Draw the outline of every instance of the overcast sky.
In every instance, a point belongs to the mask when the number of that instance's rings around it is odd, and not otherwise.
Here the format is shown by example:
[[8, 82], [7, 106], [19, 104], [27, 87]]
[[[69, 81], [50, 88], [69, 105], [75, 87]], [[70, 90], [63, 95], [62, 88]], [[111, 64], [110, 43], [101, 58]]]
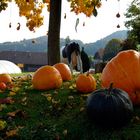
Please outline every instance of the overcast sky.
[[[98, 11], [98, 16], [96, 17], [92, 16], [91, 18], [87, 17], [83, 14], [75, 15], [75, 13], [70, 12], [70, 8], [69, 3], [65, 0], [61, 0], [63, 1], [62, 6], [62, 10], [61, 31], [61, 37], [65, 38], [68, 36], [72, 39], [78, 39], [84, 42], [85, 43], [94, 42], [116, 31], [122, 30], [126, 29], [124, 25], [124, 21], [126, 21], [124, 14], [129, 6], [132, 0], [111, 0], [105, 1], [107, 0], [102, 0], [102, 6]], [[0, 15], [0, 20], [1, 18], [0, 25], [0, 33], [1, 35], [0, 39], [0, 43], [8, 41], [19, 41], [24, 39], [35, 38], [40, 36], [44, 36], [48, 30], [49, 14], [46, 10], [45, 8], [43, 13], [44, 17], [44, 25], [37, 29], [35, 33], [29, 31], [27, 27], [26, 26], [26, 19], [23, 17], [19, 17], [18, 13], [18, 9], [16, 5], [14, 4], [10, 4], [6, 11], [1, 12]], [[77, 27], [77, 32], [75, 31], [75, 27], [76, 19], [79, 18], [79, 23]], [[21, 25], [21, 29], [17, 32], [16, 28], [19, 21]], [[121, 14], [120, 18], [116, 18], [116, 14], [119, 12]], [[9, 28], [9, 23], [11, 22], [12, 24], [12, 28]], [[66, 19], [64, 19], [64, 16], [66, 12]], [[115, 27], [119, 24], [120, 28]], [[85, 23], [85, 26], [83, 26], [83, 23]]]

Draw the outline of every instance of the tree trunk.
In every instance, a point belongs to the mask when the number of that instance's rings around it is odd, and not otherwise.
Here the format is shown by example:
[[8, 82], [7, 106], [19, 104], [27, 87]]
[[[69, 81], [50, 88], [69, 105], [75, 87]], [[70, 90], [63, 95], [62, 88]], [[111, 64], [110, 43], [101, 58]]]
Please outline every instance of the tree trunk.
[[62, 0], [50, 0], [50, 11], [49, 24], [48, 39], [48, 64], [50, 65], [54, 65], [56, 63], [60, 62], [60, 33], [61, 17], [61, 6]]

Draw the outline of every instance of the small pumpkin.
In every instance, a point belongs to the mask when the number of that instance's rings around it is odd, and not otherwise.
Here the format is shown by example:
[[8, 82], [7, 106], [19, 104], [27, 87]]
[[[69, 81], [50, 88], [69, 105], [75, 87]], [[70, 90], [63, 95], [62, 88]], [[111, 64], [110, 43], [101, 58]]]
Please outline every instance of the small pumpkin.
[[0, 82], [0, 90], [5, 90], [7, 87], [5, 83], [4, 82]]
[[76, 80], [76, 89], [81, 92], [84, 93], [88, 93], [94, 91], [96, 88], [96, 81], [93, 75], [87, 72], [88, 73], [85, 73], [79, 74]]
[[0, 75], [0, 82], [4, 82], [6, 84], [12, 82], [12, 80], [11, 76], [7, 73], [3, 73], [1, 74]]
[[46, 90], [58, 88], [62, 85], [62, 78], [58, 70], [53, 66], [45, 65], [47, 66], [43, 66], [36, 70], [34, 74], [33, 73], [32, 82], [34, 88], [40, 90]]
[[134, 50], [125, 50], [127, 51], [122, 51], [120, 52], [113, 58], [109, 61], [103, 70], [102, 74], [101, 75], [101, 81], [102, 87], [108, 88], [110, 84], [111, 83], [113, 82], [114, 83], [114, 87], [119, 88], [127, 92], [129, 95], [134, 105], [140, 105], [140, 53]]
[[113, 88], [111, 83], [109, 89], [105, 88], [102, 88], [93, 92], [88, 96], [87, 101], [87, 113], [90, 119], [97, 125], [105, 127], [120, 127], [129, 123], [133, 115], [133, 106], [131, 101], [128, 95], [125, 91], [122, 90], [117, 88]]
[[72, 79], [72, 74], [70, 69], [68, 65], [64, 63], [58, 63], [53, 66], [60, 72], [60, 73], [62, 77], [63, 81], [67, 81]]

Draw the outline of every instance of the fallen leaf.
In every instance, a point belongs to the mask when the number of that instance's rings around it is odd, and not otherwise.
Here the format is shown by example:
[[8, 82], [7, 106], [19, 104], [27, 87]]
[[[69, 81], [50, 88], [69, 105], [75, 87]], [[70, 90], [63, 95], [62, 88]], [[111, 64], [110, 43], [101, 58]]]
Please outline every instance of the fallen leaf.
[[18, 110], [11, 112], [7, 113], [8, 116], [12, 117], [16, 117], [17, 116], [24, 119], [27, 118], [27, 114], [23, 111], [18, 109]]
[[42, 94], [44, 93], [41, 94], [42, 96], [49, 97], [53, 95], [49, 94]]
[[3, 130], [7, 125], [6, 121], [2, 120], [0, 120], [0, 130]]
[[68, 99], [74, 99], [74, 97], [72, 96], [68, 96]]
[[15, 117], [17, 113], [21, 111], [22, 110], [18, 110], [11, 112], [7, 113], [8, 116]]
[[12, 91], [10, 91], [8, 95], [11, 96], [17, 95], [16, 94], [16, 92]]
[[4, 104], [0, 104], [0, 111], [1, 111], [5, 108], [6, 108], [8, 107]]
[[134, 116], [132, 120], [132, 122], [136, 123], [140, 123], [140, 117], [138, 116]]
[[18, 135], [18, 129], [17, 128], [13, 130], [11, 130], [6, 132], [7, 137], [12, 137]]
[[13, 98], [9, 97], [1, 99], [0, 100], [0, 104], [10, 104], [14, 103], [14, 102]]
[[82, 107], [80, 108], [80, 112], [84, 111], [85, 109], [86, 108]]
[[27, 100], [27, 97], [24, 97], [24, 99], [23, 97], [21, 101], [24, 102]]
[[12, 89], [13, 92], [17, 92], [21, 89], [19, 87], [15, 87], [13, 88]]
[[68, 132], [66, 128], [63, 132], [63, 135], [66, 136]]

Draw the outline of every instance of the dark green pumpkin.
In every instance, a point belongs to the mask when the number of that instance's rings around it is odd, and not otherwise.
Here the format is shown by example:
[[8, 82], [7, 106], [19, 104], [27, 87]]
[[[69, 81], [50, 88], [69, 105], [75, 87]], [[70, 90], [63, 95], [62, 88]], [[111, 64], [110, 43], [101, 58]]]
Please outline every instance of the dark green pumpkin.
[[133, 115], [133, 106], [131, 101], [127, 93], [124, 91], [120, 89], [116, 88], [112, 88], [112, 83], [109, 89], [100, 89], [95, 91], [88, 96], [87, 101], [87, 113], [90, 119], [95, 123], [102, 126], [109, 127], [120, 127], [128, 123], [131, 119]]

